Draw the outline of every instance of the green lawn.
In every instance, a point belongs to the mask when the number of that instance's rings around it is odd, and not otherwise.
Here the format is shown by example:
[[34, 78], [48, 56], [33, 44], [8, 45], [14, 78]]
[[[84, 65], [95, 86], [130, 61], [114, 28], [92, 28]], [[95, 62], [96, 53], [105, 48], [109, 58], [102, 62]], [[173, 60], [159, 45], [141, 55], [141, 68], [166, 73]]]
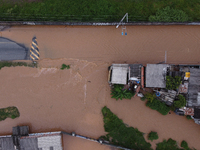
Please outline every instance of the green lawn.
[[129, 13], [129, 22], [140, 21], [147, 21], [151, 15], [155, 15], [158, 10], [167, 7], [165, 6], [170, 6], [170, 8], [175, 9], [181, 10], [187, 14], [189, 18], [189, 21], [200, 21], [200, 1], [198, 0], [137, 0], [40, 0], [40, 2], [20, 2], [14, 3], [12, 2], [6, 3], [5, 0], [0, 0], [0, 21], [8, 20], [31, 21], [69, 21], [78, 22], [82, 21], [101, 22], [112, 22], [116, 21], [119, 22], [125, 13]]

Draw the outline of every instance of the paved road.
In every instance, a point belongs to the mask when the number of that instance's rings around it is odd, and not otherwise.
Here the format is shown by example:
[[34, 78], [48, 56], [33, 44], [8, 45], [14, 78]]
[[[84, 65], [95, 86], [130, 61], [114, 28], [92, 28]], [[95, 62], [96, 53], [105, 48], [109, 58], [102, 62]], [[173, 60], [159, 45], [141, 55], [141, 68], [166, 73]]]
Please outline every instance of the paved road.
[[21, 60], [28, 59], [27, 55], [28, 51], [25, 47], [14, 42], [8, 39], [0, 37], [0, 60]]

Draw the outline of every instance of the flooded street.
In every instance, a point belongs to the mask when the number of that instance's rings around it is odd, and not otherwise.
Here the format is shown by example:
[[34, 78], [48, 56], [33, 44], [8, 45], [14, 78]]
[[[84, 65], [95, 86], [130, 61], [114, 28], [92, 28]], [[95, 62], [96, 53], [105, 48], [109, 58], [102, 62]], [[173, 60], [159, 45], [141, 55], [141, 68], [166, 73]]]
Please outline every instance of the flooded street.
[[[120, 26], [117, 30], [114, 26], [104, 27], [50, 26], [15, 26], [2, 31], [2, 37], [8, 38], [29, 47], [33, 36], [37, 37], [41, 57], [38, 68], [18, 67], [4, 68], [0, 70], [0, 92], [1, 108], [12, 106], [17, 106], [20, 112], [20, 117], [14, 120], [10, 119], [0, 122], [1, 135], [10, 134], [13, 126], [20, 125], [30, 125], [31, 132], [41, 132], [62, 130], [68, 132], [75, 132], [82, 135], [95, 138], [105, 134], [103, 126], [103, 117], [101, 113], [101, 108], [106, 106], [129, 126], [137, 127], [141, 131], [145, 133], [152, 131], [157, 131], [159, 139], [151, 143], [155, 149], [155, 144], [165, 139], [171, 138], [180, 142], [183, 140], [187, 141], [190, 147], [200, 148], [199, 140], [200, 126], [185, 117], [178, 116], [173, 113], [167, 116], [163, 116], [157, 112], [145, 106], [145, 103], [138, 98], [134, 98], [130, 100], [117, 101], [110, 96], [110, 88], [107, 82], [108, 71], [107, 68], [112, 63], [158, 63], [165, 60], [165, 51], [167, 51], [167, 63], [183, 63], [185, 64], [200, 63], [199, 55], [200, 39], [200, 27], [196, 26], [127, 26], [127, 36], [122, 36]], [[80, 149], [85, 150], [110, 150], [110, 148], [99, 144], [72, 137], [64, 136], [64, 150], [76, 150]], [[63, 63], [72, 67], [67, 70], [59, 70]]]

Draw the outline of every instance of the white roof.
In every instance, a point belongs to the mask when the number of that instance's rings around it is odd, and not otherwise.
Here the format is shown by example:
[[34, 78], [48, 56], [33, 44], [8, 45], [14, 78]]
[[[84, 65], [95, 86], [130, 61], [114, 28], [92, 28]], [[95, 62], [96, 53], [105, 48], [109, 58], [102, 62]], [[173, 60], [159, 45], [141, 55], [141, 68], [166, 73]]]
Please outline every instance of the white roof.
[[113, 66], [112, 73], [111, 83], [114, 84], [125, 84], [123, 85], [127, 84], [127, 77], [128, 67], [125, 67]]

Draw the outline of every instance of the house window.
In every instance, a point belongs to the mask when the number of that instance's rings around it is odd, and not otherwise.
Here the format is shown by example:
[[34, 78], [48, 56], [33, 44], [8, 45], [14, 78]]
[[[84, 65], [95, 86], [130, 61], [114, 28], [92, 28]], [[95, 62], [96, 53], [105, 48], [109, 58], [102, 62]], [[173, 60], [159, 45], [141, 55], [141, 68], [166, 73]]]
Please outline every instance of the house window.
[[51, 145], [50, 150], [54, 150], [52, 146]]

